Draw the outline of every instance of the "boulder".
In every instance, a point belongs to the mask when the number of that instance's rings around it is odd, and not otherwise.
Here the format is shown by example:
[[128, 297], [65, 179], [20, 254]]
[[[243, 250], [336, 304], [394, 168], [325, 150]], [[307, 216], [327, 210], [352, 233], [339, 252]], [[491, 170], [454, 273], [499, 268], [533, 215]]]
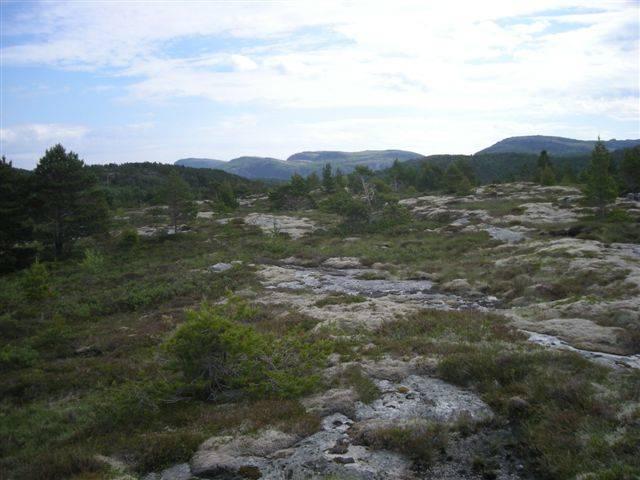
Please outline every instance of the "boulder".
[[215, 264], [208, 267], [208, 270], [214, 273], [224, 272], [225, 271], [230, 269], [234, 266], [232, 265], [233, 264], [220, 262]]
[[269, 429], [259, 432], [256, 436], [242, 435], [236, 437], [226, 436], [219, 436], [211, 437], [202, 444], [190, 462], [191, 473], [194, 475], [211, 476], [221, 475], [236, 476], [253, 472], [257, 474], [269, 467], [269, 462], [266, 458], [276, 452], [290, 447], [298, 440], [296, 436], [273, 429]]
[[354, 257], [333, 257], [329, 258], [322, 263], [323, 266], [328, 268], [343, 269], [354, 269], [361, 268], [362, 265], [359, 259]]

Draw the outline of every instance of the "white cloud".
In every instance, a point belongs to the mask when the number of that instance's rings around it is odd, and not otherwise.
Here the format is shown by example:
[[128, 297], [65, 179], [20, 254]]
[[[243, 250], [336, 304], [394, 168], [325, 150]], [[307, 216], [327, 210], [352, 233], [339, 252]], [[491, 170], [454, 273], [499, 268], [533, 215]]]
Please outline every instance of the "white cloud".
[[40, 143], [57, 143], [72, 140], [76, 140], [85, 136], [90, 131], [87, 127], [79, 125], [49, 124], [26, 124], [0, 129], [0, 141], [4, 144], [28, 144], [33, 142]]
[[[587, 135], [582, 123], [562, 120], [569, 116], [594, 116], [625, 124], [631, 135], [640, 136], [638, 3], [634, 2], [561, 0], [464, 2], [382, 1], [366, 2], [193, 2], [186, 6], [177, 2], [46, 2], [16, 25], [7, 25], [4, 33], [36, 34], [33, 41], [2, 48], [4, 66], [41, 64], [68, 69], [80, 69], [131, 79], [123, 94], [133, 101], [150, 101], [197, 97], [241, 109], [248, 105], [257, 112], [304, 112], [305, 118], [282, 125], [266, 124], [253, 115], [241, 118], [241, 127], [218, 125], [228, 136], [199, 142], [203, 149], [222, 146], [227, 153], [235, 143], [236, 155], [250, 150], [267, 155], [302, 148], [369, 148], [405, 147], [423, 151], [471, 151], [510, 134], [545, 133]], [[15, 130], [3, 131], [3, 142], [15, 141]], [[364, 116], [342, 112], [357, 109], [368, 111]]]

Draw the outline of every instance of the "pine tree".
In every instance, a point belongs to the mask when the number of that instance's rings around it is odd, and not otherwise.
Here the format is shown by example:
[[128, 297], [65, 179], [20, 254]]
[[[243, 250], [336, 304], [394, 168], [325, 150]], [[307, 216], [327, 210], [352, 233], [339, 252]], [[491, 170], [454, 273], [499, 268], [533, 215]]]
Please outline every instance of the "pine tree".
[[172, 171], [168, 178], [165, 186], [161, 194], [161, 198], [167, 203], [171, 225], [175, 233], [177, 233], [178, 225], [181, 222], [190, 220], [196, 215], [196, 206], [193, 200], [193, 196], [188, 183], [176, 172]]
[[74, 239], [80, 237], [104, 231], [108, 224], [108, 207], [104, 193], [97, 186], [97, 179], [87, 169], [76, 153], [71, 151], [67, 153], [62, 145], [58, 144], [47, 151], [36, 166], [34, 178], [34, 193], [39, 231], [44, 232], [45, 236], [51, 240], [56, 259], [67, 253]]
[[7, 272], [28, 265], [35, 252], [28, 244], [32, 237], [32, 222], [30, 221], [27, 200], [29, 188], [28, 177], [17, 169], [13, 168], [12, 164], [3, 156], [0, 160], [0, 272]]
[[640, 145], [633, 148], [625, 150], [623, 159], [620, 166], [620, 176], [621, 182], [626, 192], [636, 193], [640, 192]]
[[330, 163], [328, 163], [323, 167], [322, 174], [322, 182], [323, 188], [326, 193], [333, 193], [335, 190], [335, 180], [332, 173], [332, 167]]
[[617, 197], [617, 185], [611, 172], [610, 163], [610, 155], [603, 142], [599, 138], [594, 147], [590, 164], [587, 173], [587, 183], [585, 193], [587, 200], [598, 208], [598, 214], [603, 217], [606, 213], [606, 206]]
[[342, 190], [343, 189], [345, 188], [346, 184], [345, 178], [343, 173], [341, 169], [337, 168], [334, 176], [335, 182], [336, 187]]
[[540, 184], [546, 186], [550, 186], [556, 184], [556, 176], [554, 171], [550, 164], [545, 165], [540, 173]]

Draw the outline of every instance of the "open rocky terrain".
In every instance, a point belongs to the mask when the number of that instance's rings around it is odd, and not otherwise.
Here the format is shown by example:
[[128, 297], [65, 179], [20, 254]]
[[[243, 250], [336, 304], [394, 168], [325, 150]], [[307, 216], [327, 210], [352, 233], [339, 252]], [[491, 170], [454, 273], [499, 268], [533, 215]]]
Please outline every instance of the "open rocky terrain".
[[[73, 443], [73, 435], [98, 435], [91, 445], [91, 461], [101, 465], [99, 476], [79, 477], [160, 480], [215, 479], [500, 479], [567, 478], [627, 478], [629, 459], [638, 441], [640, 346], [640, 244], [612, 242], [588, 220], [594, 212], [581, 205], [578, 189], [514, 183], [480, 187], [466, 197], [439, 195], [408, 197], [399, 202], [411, 212], [412, 221], [400, 231], [341, 236], [335, 233], [338, 217], [315, 209], [284, 214], [269, 212], [264, 197], [251, 197], [232, 215], [217, 211], [202, 201], [195, 224], [168, 231], [163, 226], [162, 209], [127, 211], [121, 220], [135, 225], [149, 248], [157, 248], [153, 260], [128, 256], [106, 276], [104, 264], [78, 272], [70, 267], [55, 273], [60, 282], [85, 282], [89, 291], [67, 315], [79, 317], [78, 331], [62, 333], [70, 349], [39, 374], [47, 386], [31, 386], [28, 370], [6, 377], [5, 395], [29, 390], [34, 418], [55, 416], [54, 441]], [[299, 327], [314, 339], [331, 344], [315, 390], [297, 399], [247, 401], [230, 398], [180, 407], [179, 396], [149, 408], [146, 387], [113, 387], [99, 380], [108, 362], [112, 385], [119, 385], [124, 359], [134, 355], [141, 361], [128, 375], [142, 375], [165, 363], [163, 350], [156, 349], [182, 321], [185, 309], [196, 309], [205, 301], [224, 309], [228, 302], [245, 302], [260, 313], [251, 320], [259, 331], [278, 332]], [[124, 398], [123, 422], [131, 415], [131, 434], [108, 436], [94, 416], [104, 411], [111, 422], [117, 415], [84, 387], [92, 383], [106, 390], [102, 398]], [[79, 383], [68, 391], [56, 384], [66, 368], [84, 369]], [[627, 224], [640, 221], [640, 201], [618, 201]], [[93, 408], [89, 429], [72, 435], [65, 425], [76, 422]], [[99, 307], [108, 320], [86, 327], [84, 304], [90, 313]], [[122, 278], [125, 270], [132, 280], [148, 277], [156, 290], [145, 292]], [[106, 298], [91, 297], [93, 286], [111, 289]], [[13, 440], [36, 451], [26, 438]], [[140, 424], [136, 415], [154, 415]]]
[[[393, 322], [428, 311], [493, 313], [505, 317], [515, 336], [523, 334], [510, 348], [527, 349], [526, 341], [544, 348], [573, 352], [607, 368], [627, 370], [640, 368], [640, 244], [606, 243], [580, 238], [570, 227], [590, 210], [579, 205], [580, 191], [565, 187], [542, 187], [530, 184], [508, 184], [479, 188], [468, 197], [424, 196], [401, 200], [417, 219], [438, 222], [435, 228], [414, 229], [413, 237], [428, 237], [444, 246], [458, 237], [473, 236], [475, 251], [466, 250], [451, 258], [430, 258], [428, 249], [420, 259], [431, 269], [403, 258], [395, 264], [392, 259], [395, 249], [413, 248], [412, 242], [395, 239], [386, 242], [356, 237], [343, 239], [336, 250], [346, 256], [329, 256], [330, 244], [315, 252], [303, 246], [298, 254], [265, 263], [253, 263], [259, 284], [241, 293], [252, 302], [277, 308], [284, 315], [293, 312], [315, 320], [314, 330], [327, 329], [360, 342], [377, 337], [373, 333], [383, 327], [393, 332]], [[398, 357], [378, 352], [376, 360], [347, 358], [335, 353], [324, 375], [329, 385], [354, 368], [375, 391], [375, 399], [364, 401], [353, 386], [332, 388], [302, 400], [305, 409], [321, 416], [320, 429], [308, 436], [292, 435], [269, 427], [251, 434], [241, 433], [212, 437], [200, 446], [191, 461], [151, 475], [147, 479], [234, 478], [296, 479], [315, 478], [409, 479], [532, 478], [510, 443], [509, 425], [504, 425], [478, 394], [438, 379], [436, 365], [442, 353]], [[298, 240], [327, 229], [330, 219], [250, 213], [245, 218], [235, 217], [235, 223], [259, 226], [267, 234], [287, 234]], [[399, 429], [415, 432], [435, 443], [430, 465], [421, 467], [408, 453], [376, 447], [376, 438]], [[636, 222], [640, 219], [640, 201], [619, 203]], [[371, 341], [352, 347], [359, 352], [375, 352], [380, 346]], [[516, 396], [509, 398], [510, 408], [528, 408], [526, 400]], [[437, 428], [449, 429], [447, 442], [432, 436]]]

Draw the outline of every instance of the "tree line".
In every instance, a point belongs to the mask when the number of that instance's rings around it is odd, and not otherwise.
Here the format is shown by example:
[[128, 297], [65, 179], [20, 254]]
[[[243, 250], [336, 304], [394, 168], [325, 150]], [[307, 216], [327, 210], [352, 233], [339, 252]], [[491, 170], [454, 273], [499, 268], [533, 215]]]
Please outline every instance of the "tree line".
[[16, 168], [4, 156], [0, 161], [0, 273], [27, 267], [38, 257], [57, 260], [69, 257], [76, 239], [88, 236], [108, 236], [113, 210], [124, 207], [138, 207], [145, 204], [166, 204], [170, 225], [175, 231], [179, 224], [194, 217], [197, 209], [194, 200], [199, 197], [211, 200], [219, 211], [236, 209], [238, 191], [245, 192], [263, 187], [253, 182], [218, 171], [202, 172], [187, 168], [160, 164], [143, 164], [88, 166], [73, 152], [58, 144], [47, 150], [33, 172]]

